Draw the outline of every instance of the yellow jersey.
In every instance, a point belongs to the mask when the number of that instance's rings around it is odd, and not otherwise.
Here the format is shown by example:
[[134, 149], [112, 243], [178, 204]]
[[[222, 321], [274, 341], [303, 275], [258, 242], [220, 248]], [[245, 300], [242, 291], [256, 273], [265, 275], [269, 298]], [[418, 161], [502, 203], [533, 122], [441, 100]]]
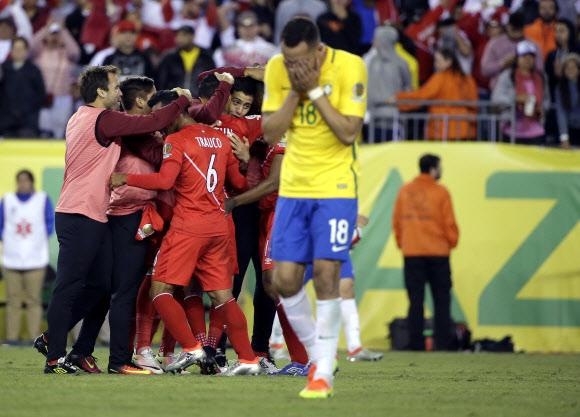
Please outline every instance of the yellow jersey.
[[[356, 198], [358, 165], [357, 156], [357, 144], [345, 145], [340, 142], [323, 119], [313, 103], [306, 97], [302, 98], [294, 114], [292, 122], [287, 132], [287, 146], [281, 169], [279, 195], [284, 197], [299, 198]], [[367, 73], [365, 65], [361, 58], [347, 52], [327, 47], [327, 54], [321, 69], [319, 83], [333, 107], [343, 115], [354, 116], [363, 118], [366, 110], [367, 82]], [[292, 87], [281, 55], [277, 55], [268, 62], [265, 71], [265, 91], [262, 112], [276, 112], [281, 106]]]

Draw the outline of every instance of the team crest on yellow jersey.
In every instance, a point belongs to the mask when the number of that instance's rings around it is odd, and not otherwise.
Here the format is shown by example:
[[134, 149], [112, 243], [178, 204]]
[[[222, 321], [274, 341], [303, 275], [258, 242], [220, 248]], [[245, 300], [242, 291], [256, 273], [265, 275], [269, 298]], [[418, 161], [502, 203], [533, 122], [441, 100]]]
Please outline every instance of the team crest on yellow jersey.
[[324, 84], [323, 90], [325, 95], [330, 96], [332, 93], [332, 85], [330, 84], [326, 84], [325, 86]]

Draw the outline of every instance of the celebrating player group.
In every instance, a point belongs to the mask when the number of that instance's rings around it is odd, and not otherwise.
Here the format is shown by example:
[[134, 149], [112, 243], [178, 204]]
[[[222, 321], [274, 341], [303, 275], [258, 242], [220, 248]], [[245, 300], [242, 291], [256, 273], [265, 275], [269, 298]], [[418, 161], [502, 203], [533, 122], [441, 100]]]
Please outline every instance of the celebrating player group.
[[[139, 375], [198, 372], [204, 375], [230, 376], [267, 374], [306, 376], [308, 382], [299, 395], [304, 398], [332, 397], [340, 328], [344, 324], [349, 361], [378, 360], [383, 356], [361, 347], [358, 315], [354, 298], [354, 275], [349, 252], [368, 219], [357, 214], [357, 144], [366, 108], [367, 71], [360, 57], [322, 45], [316, 24], [307, 18], [296, 17], [284, 27], [281, 40], [282, 53], [263, 66], [247, 68], [221, 68], [199, 75], [199, 98], [180, 88], [157, 91], [152, 78], [132, 76], [119, 83], [115, 66], [89, 67], [78, 79], [84, 104], [71, 118], [67, 126], [64, 182], [56, 209], [55, 224], [60, 247], [56, 282], [48, 309], [48, 330], [36, 339], [33, 346], [46, 356], [45, 374], [103, 373], [93, 355], [96, 339], [108, 313], [111, 335], [107, 373]], [[236, 300], [251, 259], [256, 270], [253, 333], [249, 339], [246, 319]], [[290, 363], [281, 369], [275, 365], [283, 344], [272, 332], [274, 322], [279, 323], [290, 355]], [[69, 331], [82, 319], [81, 333], [67, 355], [66, 346]], [[316, 321], [304, 285], [311, 278], [316, 294]], [[151, 344], [161, 320], [164, 326], [159, 353], [155, 357]], [[238, 359], [227, 362], [225, 345], [228, 338]], [[205, 291], [211, 302], [208, 325], [202, 296]], [[174, 353], [177, 342], [183, 351]]]

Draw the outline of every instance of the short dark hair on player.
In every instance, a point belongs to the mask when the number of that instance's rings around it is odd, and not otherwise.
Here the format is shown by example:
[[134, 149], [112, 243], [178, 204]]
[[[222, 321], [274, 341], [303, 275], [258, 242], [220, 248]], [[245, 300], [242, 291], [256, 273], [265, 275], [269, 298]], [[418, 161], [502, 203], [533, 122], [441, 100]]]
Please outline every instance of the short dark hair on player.
[[234, 81], [231, 92], [240, 92], [248, 96], [255, 97], [257, 93], [257, 81], [249, 77], [237, 77]]
[[162, 90], [156, 92], [151, 98], [148, 102], [148, 106], [152, 108], [157, 104], [161, 102], [161, 107], [168, 105], [179, 98], [179, 96], [176, 92], [169, 90]]
[[212, 73], [204, 77], [199, 84], [198, 89], [198, 94], [200, 98], [209, 99], [215, 92], [220, 83], [216, 76]]
[[135, 101], [137, 97], [144, 99], [155, 88], [154, 80], [144, 76], [130, 76], [120, 83], [120, 89], [122, 93], [121, 101], [125, 111], [131, 110], [134, 106]]
[[109, 77], [109, 73], [117, 75], [120, 73], [119, 69], [112, 65], [108, 65], [104, 66], [98, 66], [90, 67], [80, 75], [79, 80], [80, 92], [84, 102], [88, 104], [94, 102], [98, 96], [97, 89], [108, 91]]
[[29, 47], [29, 43], [27, 39], [21, 36], [17, 36], [12, 39], [12, 45], [13, 45], [17, 42], [21, 42], [25, 45], [26, 49], [30, 49]]
[[421, 157], [419, 162], [420, 172], [426, 174], [428, 174], [432, 168], [437, 168], [438, 165], [441, 159], [437, 156], [432, 154], [426, 154]]
[[287, 47], [295, 47], [303, 41], [311, 48], [318, 46], [320, 43], [320, 33], [316, 24], [310, 19], [306, 17], [295, 17], [288, 22], [283, 29], [281, 36], [281, 40]]
[[31, 171], [27, 169], [23, 169], [17, 172], [16, 176], [17, 181], [18, 179], [21, 175], [25, 175], [28, 176], [29, 180], [34, 184], [34, 177]]

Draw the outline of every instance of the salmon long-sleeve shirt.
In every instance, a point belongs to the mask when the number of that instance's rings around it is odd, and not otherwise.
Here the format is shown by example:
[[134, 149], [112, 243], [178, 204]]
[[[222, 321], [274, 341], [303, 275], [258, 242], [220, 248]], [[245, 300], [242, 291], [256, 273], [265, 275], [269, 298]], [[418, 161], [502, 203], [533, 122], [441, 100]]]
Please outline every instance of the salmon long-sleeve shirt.
[[402, 249], [403, 257], [432, 256], [449, 256], [451, 249], [457, 246], [459, 233], [454, 216], [450, 194], [445, 187], [437, 183], [435, 179], [427, 174], [421, 174], [411, 182], [401, 187], [396, 200], [393, 216], [393, 227], [398, 247]]

